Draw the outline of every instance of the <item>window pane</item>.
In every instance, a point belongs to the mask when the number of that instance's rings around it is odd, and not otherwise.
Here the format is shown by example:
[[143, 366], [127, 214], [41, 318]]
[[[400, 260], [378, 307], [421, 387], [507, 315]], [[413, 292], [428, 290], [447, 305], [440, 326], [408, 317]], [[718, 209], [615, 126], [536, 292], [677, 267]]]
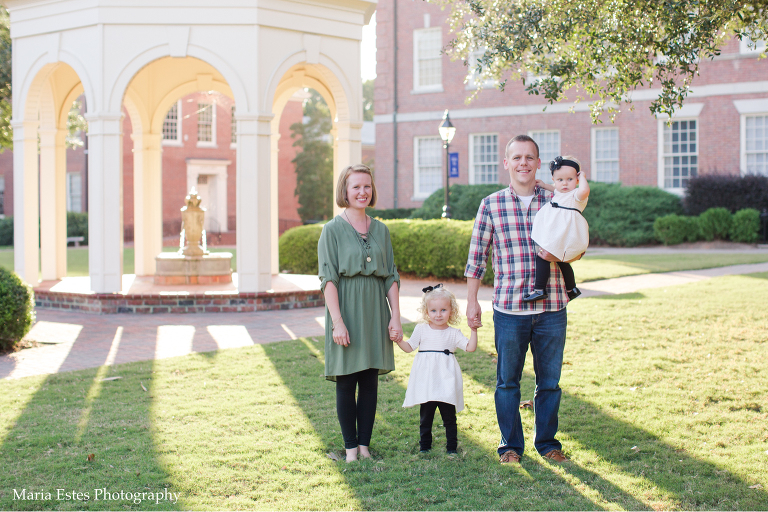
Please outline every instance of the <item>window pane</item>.
[[235, 114], [235, 107], [236, 106], [232, 105], [231, 110], [231, 143], [234, 144], [237, 142], [237, 132], [236, 127], [237, 129]]
[[493, 134], [487, 135], [472, 135], [473, 140], [471, 170], [475, 184], [498, 183], [498, 135]]
[[665, 141], [680, 141], [680, 144], [664, 144], [664, 187], [686, 187], [690, 177], [696, 176], [697, 168], [697, 144], [695, 144], [697, 134], [696, 130], [697, 120], [684, 120], [686, 121], [673, 122], [671, 126], [665, 123], [663, 136]]
[[596, 181], [607, 182], [619, 182], [619, 155], [618, 147], [619, 143], [618, 132], [618, 128], [615, 129], [602, 129], [594, 130], [595, 142], [595, 171], [592, 178]]
[[180, 139], [178, 131], [178, 122], [179, 118], [178, 105], [178, 101], [170, 108], [165, 117], [162, 130], [163, 140], [176, 141]]
[[549, 164], [555, 157], [560, 155], [560, 131], [535, 131], [531, 133], [531, 137], [536, 141], [539, 146], [541, 164], [541, 168], [536, 172], [536, 178], [548, 183], [553, 183], [549, 168]]
[[213, 104], [209, 103], [198, 103], [198, 142], [212, 142], [213, 107]]
[[78, 212], [82, 212], [82, 175], [78, 172], [72, 172], [66, 174], [67, 211]]
[[440, 28], [434, 29], [418, 30], [413, 33], [416, 41], [416, 51], [417, 67], [416, 65], [417, 76], [415, 82], [415, 87], [420, 87], [440, 85], [442, 80], [441, 73], [441, 65], [442, 33]]
[[442, 141], [438, 136], [433, 138], [416, 138], [417, 163], [416, 176], [416, 194], [419, 196], [427, 196], [436, 190], [442, 187], [443, 182]]
[[761, 115], [757, 116], [747, 116], [745, 119], [746, 129], [745, 133], [746, 141], [746, 172], [749, 174], [756, 174], [768, 176], [768, 129], [768, 115]]

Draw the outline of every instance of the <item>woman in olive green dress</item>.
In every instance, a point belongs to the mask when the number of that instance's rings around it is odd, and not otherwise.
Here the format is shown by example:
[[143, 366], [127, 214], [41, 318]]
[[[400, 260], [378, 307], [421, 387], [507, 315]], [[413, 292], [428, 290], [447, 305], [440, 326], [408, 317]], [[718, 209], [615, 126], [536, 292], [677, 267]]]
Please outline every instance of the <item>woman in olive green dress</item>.
[[340, 175], [336, 189], [336, 202], [344, 211], [324, 226], [318, 245], [319, 276], [326, 303], [325, 370], [326, 379], [336, 382], [336, 406], [346, 451], [346, 462], [357, 460], [358, 456], [370, 457], [369, 446], [374, 423], [377, 398], [378, 376], [394, 371], [394, 353], [392, 341], [402, 341], [403, 334], [399, 308], [399, 276], [397, 272], [388, 228], [381, 222], [371, 218], [366, 213], [366, 207], [375, 205], [377, 195], [371, 172], [367, 166], [360, 164], [345, 168]]

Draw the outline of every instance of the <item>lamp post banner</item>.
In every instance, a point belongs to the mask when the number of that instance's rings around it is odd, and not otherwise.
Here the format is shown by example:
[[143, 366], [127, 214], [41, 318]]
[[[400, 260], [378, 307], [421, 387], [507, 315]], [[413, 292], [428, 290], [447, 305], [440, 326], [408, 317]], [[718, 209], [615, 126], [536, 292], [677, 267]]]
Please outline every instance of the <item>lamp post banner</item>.
[[459, 152], [454, 153], [449, 153], [449, 178], [459, 178]]

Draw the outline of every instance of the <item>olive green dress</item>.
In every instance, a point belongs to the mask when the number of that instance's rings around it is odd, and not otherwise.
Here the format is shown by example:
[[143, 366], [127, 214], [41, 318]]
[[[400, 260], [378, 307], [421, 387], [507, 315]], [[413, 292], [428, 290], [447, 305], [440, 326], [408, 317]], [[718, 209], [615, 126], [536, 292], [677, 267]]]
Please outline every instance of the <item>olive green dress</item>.
[[350, 343], [346, 348], [333, 342], [332, 319], [326, 305], [325, 334], [325, 375], [328, 380], [335, 381], [337, 375], [346, 375], [373, 368], [383, 375], [395, 369], [393, 343], [389, 338], [388, 329], [391, 314], [386, 295], [394, 282], [401, 283], [394, 261], [394, 256], [388, 228], [378, 220], [371, 219], [367, 237], [362, 237], [342, 216], [337, 216], [324, 226], [318, 245], [319, 276], [323, 293], [328, 282], [333, 282], [338, 291], [341, 314], [349, 334]]

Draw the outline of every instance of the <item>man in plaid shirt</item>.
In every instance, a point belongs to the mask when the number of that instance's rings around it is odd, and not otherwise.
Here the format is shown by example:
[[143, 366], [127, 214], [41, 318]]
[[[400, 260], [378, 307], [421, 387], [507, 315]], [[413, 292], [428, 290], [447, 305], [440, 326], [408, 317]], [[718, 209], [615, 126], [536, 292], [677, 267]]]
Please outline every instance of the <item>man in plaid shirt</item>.
[[493, 308], [497, 356], [497, 382], [495, 402], [501, 437], [498, 452], [502, 463], [519, 462], [524, 450], [524, 438], [519, 410], [521, 393], [519, 385], [529, 344], [533, 355], [536, 384], [534, 399], [535, 421], [535, 448], [543, 457], [559, 462], [567, 461], [560, 442], [556, 438], [561, 390], [559, 386], [567, 326], [566, 306], [568, 298], [558, 266], [552, 265], [546, 300], [524, 303], [522, 298], [532, 287], [535, 275], [536, 247], [530, 236], [535, 214], [552, 198], [552, 194], [537, 185], [535, 175], [540, 166], [539, 149], [535, 141], [526, 135], [519, 135], [508, 142], [505, 153], [504, 167], [510, 174], [510, 186], [485, 198], [480, 205], [475, 221], [465, 273], [468, 283], [467, 319], [470, 327], [481, 326], [481, 309], [477, 299], [480, 283], [485, 271], [489, 250], [493, 247], [493, 267], [495, 274], [495, 288]]

